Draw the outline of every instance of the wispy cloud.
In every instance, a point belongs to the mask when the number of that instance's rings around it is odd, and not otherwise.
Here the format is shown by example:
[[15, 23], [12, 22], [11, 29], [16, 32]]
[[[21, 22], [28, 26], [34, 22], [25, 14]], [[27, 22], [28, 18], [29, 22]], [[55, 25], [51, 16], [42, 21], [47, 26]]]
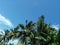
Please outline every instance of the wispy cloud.
[[0, 24], [2, 24], [2, 23], [10, 27], [13, 27], [13, 25], [10, 20], [0, 14]]
[[59, 30], [60, 26], [60, 25], [52, 25], [52, 28], [56, 28], [54, 29]]

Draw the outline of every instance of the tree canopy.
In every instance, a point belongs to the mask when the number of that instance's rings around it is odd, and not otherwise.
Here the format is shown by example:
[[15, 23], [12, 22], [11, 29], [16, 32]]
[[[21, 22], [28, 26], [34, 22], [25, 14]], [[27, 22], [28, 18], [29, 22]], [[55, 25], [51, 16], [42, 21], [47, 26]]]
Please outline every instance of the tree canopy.
[[38, 20], [39, 21], [34, 22], [32, 21], [28, 22], [26, 19], [26, 25], [25, 26], [22, 24], [18, 24], [17, 27], [16, 27], [13, 29], [7, 30], [6, 29], [5, 34], [2, 38], [2, 35], [0, 35], [0, 45], [14, 45], [14, 43], [10, 43], [8, 44], [9, 41], [12, 40], [18, 39], [18, 43], [15, 45], [60, 45], [60, 28], [58, 31], [54, 28], [52, 28], [50, 24], [46, 24], [44, 20], [44, 16], [40, 16]]

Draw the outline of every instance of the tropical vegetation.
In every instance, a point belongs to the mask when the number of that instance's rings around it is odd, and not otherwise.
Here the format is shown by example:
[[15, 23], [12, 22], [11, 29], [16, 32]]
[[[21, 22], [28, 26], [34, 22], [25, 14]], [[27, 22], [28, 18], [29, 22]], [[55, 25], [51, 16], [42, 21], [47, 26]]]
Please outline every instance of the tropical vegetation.
[[0, 45], [13, 45], [15, 44], [11, 43], [8, 44], [9, 41], [12, 40], [18, 39], [18, 43], [15, 45], [60, 45], [60, 29], [58, 30], [57, 31], [54, 27], [53, 29], [50, 24], [46, 24], [44, 20], [44, 16], [40, 16], [37, 22], [34, 23], [33, 21], [28, 22], [26, 19], [26, 25], [21, 24], [17, 24], [19, 25], [13, 29], [7, 30], [5, 30], [5, 35], [4, 36], [0, 35]]

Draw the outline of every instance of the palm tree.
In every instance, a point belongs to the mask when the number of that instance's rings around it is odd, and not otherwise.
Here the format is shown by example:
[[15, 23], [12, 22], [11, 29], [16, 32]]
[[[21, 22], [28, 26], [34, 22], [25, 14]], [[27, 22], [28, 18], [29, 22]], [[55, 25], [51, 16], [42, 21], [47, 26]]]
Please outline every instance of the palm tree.
[[[2, 37], [3, 43], [1, 40], [0, 44], [3, 45], [5, 45], [7, 41], [7, 43], [10, 41], [8, 40], [14, 39], [12, 40], [19, 39], [19, 41], [17, 45], [30, 45], [28, 44], [33, 45], [59, 45], [60, 43], [59, 39], [60, 41], [60, 31], [59, 29], [58, 34], [55, 28], [52, 28], [50, 24], [46, 24], [44, 21], [44, 16], [41, 16], [37, 22], [35, 23], [34, 24], [31, 20], [29, 23], [26, 19], [26, 25], [24, 26], [23, 24], [19, 24], [16, 28], [12, 29], [9, 30], [11, 31], [7, 30], [5, 31], [5, 35], [3, 39]], [[7, 45], [8, 45], [9, 44], [7, 44]], [[10, 43], [10, 45], [11, 45], [11, 44]]]
[[22, 30], [21, 31], [22, 35], [21, 36], [22, 41], [21, 39], [21, 43], [22, 42], [26, 45], [29, 43], [32, 43], [30, 42], [31, 40], [32, 35], [33, 36], [32, 32], [33, 30], [34, 24], [31, 20], [27, 25], [26, 23], [26, 26], [21, 25], [23, 24], [19, 24], [19, 28], [20, 26]]
[[[38, 32], [38, 37], [41, 38], [39, 42], [40, 44], [39, 45], [44, 45], [46, 42], [45, 41], [47, 40], [45, 38], [47, 37], [47, 24], [44, 23], [44, 16], [42, 16], [39, 19], [37, 23], [37, 32]], [[45, 42], [45, 43], [44, 42]]]
[[60, 45], [60, 28], [57, 34], [57, 45]]
[[41, 38], [39, 42], [40, 44], [38, 45], [49, 45], [50, 41], [52, 43], [54, 43], [56, 39], [56, 30], [50, 26], [50, 25], [45, 23], [44, 20], [44, 16], [41, 16], [38, 21], [37, 23], [37, 27], [38, 37]]

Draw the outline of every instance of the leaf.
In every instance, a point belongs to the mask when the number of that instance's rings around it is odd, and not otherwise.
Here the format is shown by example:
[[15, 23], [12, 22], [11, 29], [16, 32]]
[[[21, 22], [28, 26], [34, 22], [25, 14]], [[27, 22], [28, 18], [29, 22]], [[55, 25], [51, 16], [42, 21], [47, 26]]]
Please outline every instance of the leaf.
[[31, 27], [32, 23], [32, 21], [30, 21], [26, 26], [27, 28]]
[[19, 27], [18, 25], [15, 29], [14, 27], [14, 30], [18, 30], [19, 28]]
[[23, 30], [24, 28], [25, 27], [21, 24], [19, 24], [19, 28], [20, 26]]
[[47, 41], [44, 37], [40, 36], [39, 37], [35, 37], [35, 39]]

